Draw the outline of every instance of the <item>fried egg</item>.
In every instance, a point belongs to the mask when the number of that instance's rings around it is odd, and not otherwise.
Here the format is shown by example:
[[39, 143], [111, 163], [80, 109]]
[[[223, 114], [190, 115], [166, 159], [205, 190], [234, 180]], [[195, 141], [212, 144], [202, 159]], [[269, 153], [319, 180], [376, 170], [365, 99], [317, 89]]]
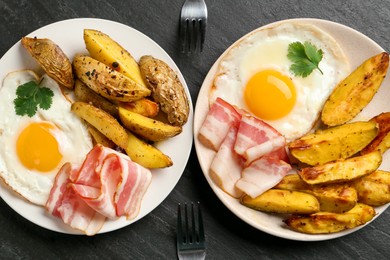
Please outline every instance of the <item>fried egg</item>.
[[[210, 103], [214, 102], [217, 97], [221, 97], [228, 102], [246, 111], [268, 123], [281, 133], [289, 142], [309, 132], [315, 124], [326, 100], [339, 81], [349, 74], [349, 66], [346, 58], [341, 48], [331, 36], [317, 27], [307, 24], [292, 22], [286, 22], [273, 27], [258, 30], [248, 35], [232, 46], [221, 59], [210, 93]], [[323, 57], [319, 65], [322, 72], [316, 69], [306, 78], [295, 76], [290, 69], [292, 62], [287, 58], [289, 44], [294, 42], [310, 43], [323, 51]]]
[[66, 162], [77, 163], [82, 163], [86, 155], [92, 147], [92, 142], [87, 130], [82, 121], [70, 111], [71, 104], [65, 97], [57, 83], [45, 74], [42, 79], [40, 85], [51, 89], [54, 93], [51, 107], [47, 110], [38, 109], [37, 113], [32, 117], [16, 115], [13, 101], [16, 97], [16, 90], [18, 86], [30, 81], [36, 81], [40, 80], [34, 72], [26, 70], [9, 73], [4, 79], [0, 92], [0, 112], [2, 116], [0, 120], [0, 176], [9, 187], [32, 203], [42, 205], [46, 203], [56, 175], [61, 166]]

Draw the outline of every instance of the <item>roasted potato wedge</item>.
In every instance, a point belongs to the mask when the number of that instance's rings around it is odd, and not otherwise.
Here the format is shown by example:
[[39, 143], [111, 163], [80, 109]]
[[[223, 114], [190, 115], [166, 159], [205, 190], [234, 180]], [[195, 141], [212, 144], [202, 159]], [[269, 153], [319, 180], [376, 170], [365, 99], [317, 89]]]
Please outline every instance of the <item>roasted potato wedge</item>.
[[313, 186], [308, 184], [302, 180], [300, 176], [297, 174], [289, 174], [285, 176], [284, 176], [280, 182], [272, 188], [279, 189], [288, 190], [301, 191], [310, 190]]
[[382, 113], [377, 116], [376, 116], [369, 121], [375, 122], [378, 124], [379, 132], [375, 139], [367, 146], [361, 151], [361, 154], [365, 154], [375, 150], [379, 150], [382, 154], [389, 148], [390, 148], [390, 112], [385, 112], [387, 113]]
[[369, 205], [374, 206], [380, 206], [390, 202], [390, 172], [379, 170], [358, 179], [353, 182], [353, 186], [357, 190], [358, 194], [358, 198], [359, 202]]
[[370, 58], [365, 61], [354, 71], [342, 81], [338, 84], [326, 102], [322, 111], [321, 118], [324, 124], [330, 126], [334, 126], [342, 124], [352, 119], [370, 102], [380, 86], [386, 74], [389, 64], [389, 53], [384, 52]]
[[172, 160], [158, 149], [155, 147], [143, 141], [131, 133], [132, 132], [127, 131], [128, 137], [128, 142], [126, 147], [124, 148], [128, 156], [134, 161], [147, 168], [163, 168], [168, 167], [173, 165]]
[[90, 29], [84, 29], [84, 39], [86, 47], [89, 52], [91, 57], [103, 63], [113, 69], [121, 73], [125, 76], [132, 79], [140, 85], [146, 88], [147, 87], [144, 82], [142, 78], [138, 64], [129, 52], [106, 34], [96, 30]]
[[116, 146], [114, 142], [113, 142], [109, 139], [102, 133], [93, 126], [88, 123], [87, 124], [87, 128], [92, 138], [93, 143], [94, 145], [99, 144], [104, 145], [102, 146], [108, 147], [114, 149]]
[[304, 233], [313, 234], [322, 234], [333, 233], [357, 227], [364, 224], [373, 219], [375, 215], [375, 209], [368, 205], [357, 203], [356, 206], [347, 212], [343, 213], [320, 212], [312, 214], [308, 216], [303, 216], [293, 215], [288, 218], [284, 221], [289, 227], [296, 231]]
[[309, 184], [323, 184], [336, 183], [350, 181], [363, 176], [372, 172], [376, 170], [380, 165], [382, 161], [382, 157], [380, 151], [375, 151], [364, 155], [347, 159], [343, 159], [332, 162], [322, 165], [311, 167], [301, 169], [298, 173], [305, 182]]
[[125, 129], [116, 119], [106, 112], [90, 104], [83, 102], [74, 102], [71, 107], [71, 110], [78, 116], [86, 121], [93, 126], [102, 133], [109, 139], [112, 140], [115, 144], [124, 149], [128, 148], [128, 135]]
[[142, 98], [142, 99], [136, 101], [124, 103], [125, 102], [121, 102], [120, 101], [119, 106], [130, 111], [140, 114], [146, 117], [154, 117], [158, 114], [159, 110], [159, 106], [157, 103], [150, 100], [146, 98]]
[[152, 91], [152, 96], [155, 101], [160, 104], [161, 110], [167, 114], [169, 123], [174, 125], [181, 126], [187, 122], [189, 114], [189, 102], [184, 88], [175, 72], [164, 62], [151, 56], [142, 56], [139, 62], [142, 77], [147, 85]]
[[319, 130], [314, 133], [309, 134], [290, 143], [288, 147], [292, 156], [296, 158], [300, 161], [310, 165], [320, 165], [334, 160], [347, 158], [355, 154], [361, 150], [373, 140], [377, 136], [379, 131], [376, 122], [354, 122], [335, 127], [330, 128], [323, 130]]
[[22, 45], [39, 64], [42, 68], [47, 74], [61, 85], [72, 90], [74, 86], [74, 79], [71, 62], [59, 46], [49, 39], [44, 39], [24, 37], [21, 40]]
[[357, 191], [352, 187], [348, 184], [343, 183], [343, 184], [314, 185], [309, 185], [302, 180], [298, 174], [291, 174], [284, 177], [279, 184], [278, 184], [273, 188], [280, 189], [291, 190], [304, 192], [312, 195], [316, 197], [319, 202], [320, 206], [320, 211], [334, 212], [339, 213], [345, 212], [351, 209], [356, 205], [357, 201]]
[[308, 192], [317, 198], [320, 204], [320, 211], [332, 212], [339, 213], [347, 212], [355, 206], [358, 201], [358, 198], [356, 189], [352, 187], [347, 184], [331, 184], [327, 185], [323, 185], [317, 186], [308, 191]]
[[125, 127], [134, 133], [143, 138], [150, 141], [155, 142], [164, 140], [177, 135], [182, 132], [182, 127], [178, 126], [172, 126], [156, 120], [136, 113], [128, 110], [124, 108], [120, 107], [119, 110], [119, 116], [122, 123]]
[[276, 189], [272, 189], [267, 191], [255, 198], [245, 195], [240, 199], [240, 203], [244, 205], [253, 209], [265, 212], [279, 213], [286, 214], [292, 213], [301, 214], [308, 214], [318, 212], [320, 208], [318, 200], [312, 195], [302, 192], [286, 190]]
[[75, 82], [74, 93], [77, 101], [88, 103], [92, 105], [105, 111], [114, 117], [118, 118], [118, 109], [117, 105], [114, 104], [95, 92], [78, 79], [77, 78]]
[[73, 65], [76, 76], [91, 89], [102, 96], [110, 100], [124, 102], [129, 102], [137, 100], [150, 95], [151, 91], [147, 88], [118, 72], [110, 68], [103, 63], [96, 60], [88, 56], [78, 55], [74, 58]]

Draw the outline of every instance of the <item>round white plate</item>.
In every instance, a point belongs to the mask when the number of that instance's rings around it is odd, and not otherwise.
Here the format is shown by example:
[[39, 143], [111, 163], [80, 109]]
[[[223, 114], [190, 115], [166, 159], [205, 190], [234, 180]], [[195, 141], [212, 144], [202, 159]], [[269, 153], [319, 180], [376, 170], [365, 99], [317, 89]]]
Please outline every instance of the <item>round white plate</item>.
[[[128, 26], [116, 22], [105, 20], [84, 18], [86, 19], [74, 19], [62, 21], [45, 26], [29, 34], [29, 37], [48, 38], [54, 41], [68, 56], [72, 60], [75, 54], [80, 53], [87, 53], [83, 39], [83, 30], [86, 28], [99, 30], [107, 34], [131, 53], [133, 57], [137, 60], [143, 55], [151, 55], [166, 62], [178, 75], [185, 89], [190, 102], [190, 115], [188, 121], [184, 126], [181, 134], [171, 139], [158, 144], [158, 148], [173, 159], [173, 166], [164, 169], [152, 170], [152, 181], [143, 199], [139, 214], [133, 221], [128, 221], [123, 217], [117, 220], [108, 220], [99, 233], [103, 233], [115, 230], [126, 226], [140, 219], [152, 211], [168, 196], [175, 186], [183, 173], [189, 157], [193, 138], [193, 117], [192, 104], [189, 91], [183, 76], [174, 62], [166, 52], [156, 43], [151, 39], [142, 33]], [[18, 213], [30, 221], [44, 228], [64, 233], [75, 234], [81, 234], [81, 233], [66, 226], [61, 219], [53, 217], [47, 213], [43, 207], [37, 206], [27, 202], [16, 194], [3, 184], [0, 186], [0, 195], [5, 202]], [[40, 68], [24, 49], [19, 41], [0, 59], [0, 81], [4, 78], [8, 72], [25, 69], [36, 69]]]
[[[351, 233], [363, 227], [363, 226], [349, 230], [332, 234], [318, 235], [311, 235], [299, 233], [291, 230], [282, 222], [282, 217], [277, 215], [269, 214], [253, 210], [240, 204], [238, 200], [231, 197], [216, 186], [209, 176], [209, 167], [215, 154], [212, 150], [207, 148], [200, 143], [197, 137], [200, 128], [209, 109], [208, 96], [209, 90], [212, 84], [220, 60], [228, 50], [227, 49], [215, 63], [207, 75], [200, 90], [195, 109], [194, 124], [194, 135], [196, 152], [203, 172], [209, 184], [215, 193], [225, 206], [231, 210], [234, 214], [247, 223], [260, 230], [276, 236], [292, 240], [311, 241], [327, 240], [343, 236]], [[378, 44], [359, 32], [343, 25], [328, 21], [316, 19], [292, 19], [295, 21], [299, 21], [315, 25], [332, 35], [339, 43], [346, 55], [349, 61], [351, 69], [355, 68], [368, 58], [384, 51]], [[390, 107], [388, 103], [388, 98], [390, 95], [390, 88], [388, 88], [390, 81], [390, 77], [387, 77], [383, 83], [381, 88], [370, 103], [354, 120], [367, 120], [381, 112], [390, 111]], [[384, 154], [383, 162], [380, 168], [389, 171], [390, 169], [390, 151]], [[389, 205], [375, 208], [378, 217]], [[268, 28], [285, 21], [280, 21], [259, 28]]]

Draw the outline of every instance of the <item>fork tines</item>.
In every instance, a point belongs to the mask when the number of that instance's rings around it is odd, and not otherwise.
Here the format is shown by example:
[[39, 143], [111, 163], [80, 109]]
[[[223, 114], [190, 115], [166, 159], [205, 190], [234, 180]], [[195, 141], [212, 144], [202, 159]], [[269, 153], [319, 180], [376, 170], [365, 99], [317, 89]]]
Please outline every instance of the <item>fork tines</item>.
[[198, 51], [196, 50], [202, 51], [205, 38], [206, 27], [207, 21], [207, 8], [204, 0], [186, 0], [182, 7], [180, 19], [180, 29], [181, 51], [184, 53], [192, 53]]
[[200, 208], [200, 203], [198, 202], [196, 208], [192, 201], [188, 208], [187, 203], [184, 203], [184, 208], [178, 203], [177, 228], [177, 248], [179, 259], [183, 259], [183, 256], [197, 257], [193, 259], [204, 259], [206, 254], [205, 249], [206, 249], [205, 238], [202, 215]]
[[181, 22], [181, 47], [182, 52], [189, 53], [195, 52], [198, 50], [203, 51], [203, 47], [205, 35], [205, 29], [200, 29], [204, 27], [206, 27], [205, 26], [201, 19], [197, 19], [193, 18], [191, 19], [188, 18]]

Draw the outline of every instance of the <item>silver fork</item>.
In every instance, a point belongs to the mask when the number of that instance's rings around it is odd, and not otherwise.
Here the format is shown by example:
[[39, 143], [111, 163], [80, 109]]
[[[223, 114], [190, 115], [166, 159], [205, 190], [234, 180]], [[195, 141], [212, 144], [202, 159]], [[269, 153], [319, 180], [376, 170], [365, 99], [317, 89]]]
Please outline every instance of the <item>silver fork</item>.
[[[191, 202], [190, 207], [190, 216], [188, 210], [187, 203], [184, 204], [184, 208], [183, 210], [179, 202], [178, 206], [177, 225], [177, 253], [180, 260], [194, 259], [195, 260], [201, 259], [205, 259], [206, 253], [206, 246], [202, 215], [201, 216], [200, 204], [198, 201], [197, 206], [197, 210], [194, 209], [194, 204], [195, 203]], [[182, 217], [182, 211], [184, 211], [184, 217]]]
[[186, 0], [183, 5], [181, 10], [180, 23], [180, 31], [181, 51], [184, 53], [190, 53], [194, 52], [198, 50], [202, 51], [205, 38], [206, 29], [207, 21], [207, 7], [204, 0]]

